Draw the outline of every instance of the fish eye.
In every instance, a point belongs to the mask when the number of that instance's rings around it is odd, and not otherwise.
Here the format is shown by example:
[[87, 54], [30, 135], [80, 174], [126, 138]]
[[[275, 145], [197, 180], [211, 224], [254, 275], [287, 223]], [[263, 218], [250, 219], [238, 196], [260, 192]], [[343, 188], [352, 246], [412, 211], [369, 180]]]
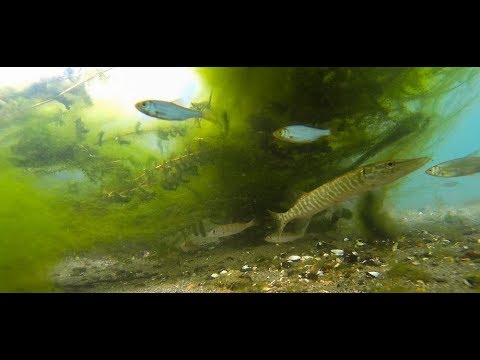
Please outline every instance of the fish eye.
[[144, 107], [144, 109], [147, 105], [145, 101], [143, 104], [142, 102], [142, 107]]
[[389, 167], [393, 167], [394, 163], [391, 161], [387, 163], [388, 168]]
[[212, 233], [215, 234], [216, 232], [215, 228], [213, 231], [212, 229]]

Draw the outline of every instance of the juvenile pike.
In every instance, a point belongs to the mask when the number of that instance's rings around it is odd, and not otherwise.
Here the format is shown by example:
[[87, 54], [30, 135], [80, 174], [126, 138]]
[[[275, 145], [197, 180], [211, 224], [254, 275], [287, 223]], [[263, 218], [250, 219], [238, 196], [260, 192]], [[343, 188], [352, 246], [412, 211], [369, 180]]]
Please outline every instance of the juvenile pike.
[[246, 223], [233, 223], [229, 224], [219, 225], [210, 230], [207, 234], [208, 237], [224, 237], [233, 235], [241, 232], [252, 226], [256, 225], [255, 219], [252, 219], [252, 220]]
[[422, 158], [403, 160], [392, 160], [379, 162], [371, 164], [355, 169], [324, 184], [310, 192], [303, 195], [296, 202], [287, 212], [281, 213], [277, 213], [269, 211], [272, 216], [278, 225], [278, 238], [279, 240], [284, 228], [291, 220], [298, 219], [307, 219], [337, 203], [339, 203], [362, 193], [390, 183], [410, 173], [419, 168], [431, 159], [423, 156]]

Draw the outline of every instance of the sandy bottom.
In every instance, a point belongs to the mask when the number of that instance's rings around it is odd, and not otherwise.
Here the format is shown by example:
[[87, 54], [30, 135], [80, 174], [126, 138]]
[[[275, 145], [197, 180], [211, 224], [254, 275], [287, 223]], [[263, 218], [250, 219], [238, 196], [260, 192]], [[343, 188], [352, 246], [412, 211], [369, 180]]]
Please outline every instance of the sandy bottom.
[[398, 217], [406, 229], [402, 236], [394, 240], [365, 240], [355, 236], [348, 230], [337, 229], [326, 234], [309, 233], [303, 238], [289, 243], [275, 244], [249, 239], [238, 241], [225, 241], [219, 245], [207, 247], [190, 253], [174, 252], [161, 256], [148, 248], [106, 254], [93, 251], [68, 257], [53, 270], [52, 278], [59, 292], [127, 292], [142, 293], [203, 292], [303, 292], [326, 293], [391, 292], [478, 292], [480, 288], [480, 215], [465, 210], [457, 211], [453, 209], [440, 214], [433, 212], [415, 212], [403, 213]]

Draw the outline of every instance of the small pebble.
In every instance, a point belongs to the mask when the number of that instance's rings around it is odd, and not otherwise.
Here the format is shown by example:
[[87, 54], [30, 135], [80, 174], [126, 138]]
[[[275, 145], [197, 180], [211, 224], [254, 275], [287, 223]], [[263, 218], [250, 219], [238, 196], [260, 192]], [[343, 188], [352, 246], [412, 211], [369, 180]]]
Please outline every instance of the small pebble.
[[377, 278], [381, 276], [381, 273], [373, 271], [372, 272], [368, 272], [368, 275], [372, 277]]
[[345, 241], [349, 241], [349, 238], [345, 237], [344, 240]]
[[293, 255], [287, 258], [289, 259], [286, 260], [291, 261], [297, 261], [301, 259], [301, 257], [297, 255]]
[[340, 249], [335, 249], [331, 250], [332, 253], [337, 256], [342, 256], [344, 255], [344, 251]]
[[258, 270], [257, 269], [257, 267], [255, 266], [251, 269], [254, 271]]
[[212, 273], [214, 274], [211, 274], [211, 278], [214, 279], [218, 278], [219, 276], [220, 275], [216, 273]]
[[247, 265], [243, 265], [245, 266], [242, 266], [241, 271], [245, 272], [250, 271], [253, 269]]
[[302, 256], [301, 260], [304, 261], [309, 260], [313, 258], [314, 257], [310, 256], [306, 255], [308, 256]]
[[227, 273], [227, 271], [225, 270], [223, 270], [219, 273], [222, 275], [228, 274]]
[[366, 245], [362, 242], [357, 240], [356, 244], [357, 246], [361, 246]]
[[356, 251], [352, 251], [352, 253], [354, 256], [358, 256], [358, 253]]
[[323, 256], [323, 257], [327, 257], [330, 255], [328, 253], [324, 253]]
[[[322, 242], [318, 242], [316, 245], [317, 249], [322, 248], [323, 247], [323, 243]], [[480, 238], [479, 241], [480, 243]]]

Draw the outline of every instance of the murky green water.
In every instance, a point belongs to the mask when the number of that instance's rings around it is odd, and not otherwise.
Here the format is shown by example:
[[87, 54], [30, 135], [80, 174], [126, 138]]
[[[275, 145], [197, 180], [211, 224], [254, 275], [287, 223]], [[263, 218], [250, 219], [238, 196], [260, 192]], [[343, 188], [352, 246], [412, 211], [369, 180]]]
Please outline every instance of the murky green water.
[[[0, 83], [0, 291], [99, 292], [478, 292], [480, 247], [480, 195], [477, 174], [447, 178], [431, 176], [424, 171], [434, 165], [474, 153], [478, 147], [480, 104], [477, 68], [46, 68], [1, 69]], [[386, 168], [400, 160], [428, 157], [430, 161], [372, 189], [362, 188], [353, 178], [370, 173], [370, 164], [381, 163]], [[290, 219], [282, 230], [269, 212], [286, 213], [304, 195], [337, 178], [342, 179], [319, 196], [298, 208], [303, 212], [323, 201], [328, 206], [307, 218]], [[294, 125], [305, 126], [293, 137], [282, 139], [279, 130]], [[152, 113], [139, 106], [147, 100], [156, 100]], [[317, 129], [325, 130], [316, 139], [307, 138]]]

